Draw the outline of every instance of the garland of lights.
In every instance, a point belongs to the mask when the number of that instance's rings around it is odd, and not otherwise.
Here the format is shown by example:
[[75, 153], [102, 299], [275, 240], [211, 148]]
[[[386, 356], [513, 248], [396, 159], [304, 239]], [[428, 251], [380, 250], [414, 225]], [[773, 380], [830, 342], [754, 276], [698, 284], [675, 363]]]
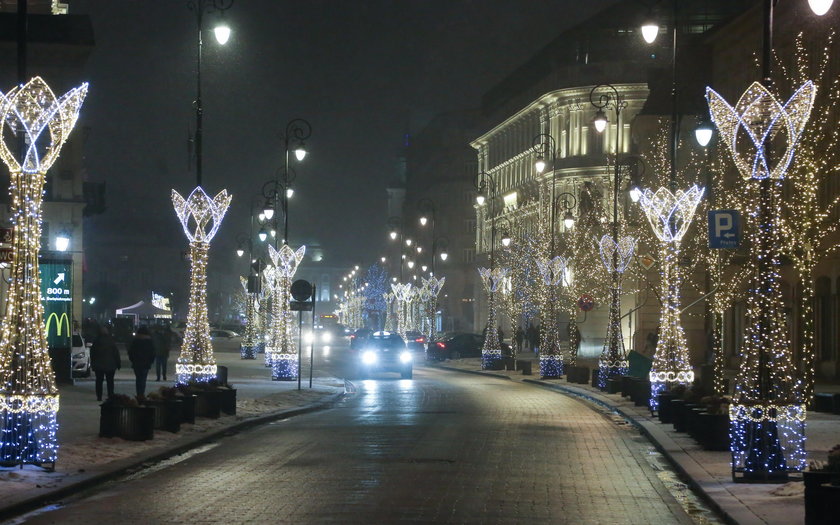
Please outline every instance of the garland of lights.
[[498, 335], [496, 316], [496, 304], [494, 300], [495, 293], [506, 277], [508, 272], [508, 268], [500, 267], [492, 269], [481, 267], [477, 269], [482, 279], [484, 287], [489, 299], [488, 304], [488, 321], [486, 325], [484, 343], [482, 349], [482, 370], [491, 370], [496, 369], [502, 358], [501, 346]]
[[266, 349], [266, 358], [271, 364], [273, 381], [288, 381], [298, 379], [298, 355], [295, 350], [293, 338], [293, 315], [290, 309], [292, 279], [305, 254], [305, 246], [299, 247], [296, 251], [284, 244], [278, 251], [272, 245], [268, 245], [268, 253], [273, 266], [269, 268], [273, 303], [271, 328], [269, 340]]
[[606, 338], [599, 361], [598, 387], [603, 390], [607, 387], [607, 380], [626, 375], [629, 368], [620, 321], [621, 317], [620, 312], [621, 277], [631, 261], [636, 242], [635, 238], [628, 236], [620, 237], [617, 242], [609, 235], [603, 235], [599, 243], [599, 253], [607, 273], [611, 275], [613, 284], [610, 288], [610, 304]]
[[256, 305], [257, 315], [257, 327], [256, 331], [259, 342], [258, 345], [258, 352], [265, 354], [265, 350], [269, 336], [270, 318], [271, 310], [270, 306], [271, 288], [266, 269], [258, 275], [261, 283], [260, 292], [257, 297]]
[[205, 382], [215, 378], [217, 372], [209, 330], [206, 293], [207, 283], [206, 271], [210, 243], [218, 230], [232, 198], [225, 190], [220, 191], [214, 198], [209, 197], [202, 188], [198, 185], [185, 200], [174, 188], [171, 193], [172, 203], [177, 216], [190, 243], [191, 276], [188, 314], [186, 327], [180, 355], [176, 364], [177, 383]]
[[397, 302], [397, 308], [396, 331], [404, 340], [407, 329], [406, 327], [408, 303], [412, 300], [413, 291], [412, 290], [412, 283], [392, 283], [391, 285], [394, 296]]
[[243, 337], [240, 347], [240, 355], [241, 359], [255, 359], [257, 350], [258, 338], [256, 330], [256, 293], [248, 293], [247, 278], [240, 276], [240, 282], [245, 293], [246, 309], [245, 313], [246, 319], [245, 331]]
[[423, 278], [423, 287], [427, 289], [428, 295], [425, 304], [425, 312], [428, 323], [426, 336], [428, 341], [433, 341], [435, 338], [435, 320], [437, 308], [437, 298], [445, 283], [445, 277], [437, 278], [432, 276], [428, 279]]
[[547, 291], [547, 300], [545, 304], [547, 307], [543, 313], [542, 334], [539, 353], [540, 359], [540, 370], [541, 378], [561, 378], [564, 371], [564, 356], [560, 344], [560, 338], [557, 328], [556, 304], [557, 298], [556, 287], [561, 284], [566, 273], [567, 260], [559, 255], [552, 258], [538, 258], [535, 262], [542, 278], [542, 282]]
[[652, 410], [658, 410], [658, 396], [672, 383], [689, 384], [694, 381], [694, 373], [691, 366], [684, 331], [680, 323], [681, 303], [680, 293], [681, 279], [679, 268], [680, 243], [690, 225], [697, 207], [705, 191], [701, 187], [694, 185], [686, 191], [678, 190], [674, 193], [663, 187], [654, 192], [649, 189], [644, 190], [640, 202], [654, 233], [661, 242], [661, 297], [660, 332], [649, 376], [651, 384], [651, 395], [649, 405]]
[[[733, 472], [743, 473], [745, 479], [786, 480], [788, 472], [802, 470], [805, 466], [804, 434], [805, 426], [801, 382], [796, 376], [782, 298], [780, 269], [781, 229], [777, 226], [782, 181], [793, 158], [796, 146], [812, 110], [816, 94], [816, 86], [807, 80], [784, 105], [760, 83], [753, 83], [743, 94], [734, 108], [715, 92], [707, 87], [707, 98], [712, 118], [743, 177], [756, 182], [758, 196], [749, 212], [758, 227], [753, 230], [752, 247], [755, 262], [747, 300], [745, 342], [730, 413], [730, 429]], [[786, 142], [784, 152], [771, 160], [767, 150], [770, 141], [780, 137]], [[779, 417], [783, 414], [801, 414], [801, 418]]]
[[[42, 204], [45, 175], [55, 161], [75, 124], [88, 87], [87, 83], [71, 90], [58, 99], [39, 76], [0, 95], [0, 156], [10, 171], [11, 220], [14, 230], [13, 253], [5, 315], [0, 328], [0, 415], [2, 422], [0, 433], [0, 464], [55, 464], [58, 446], [56, 438], [59, 396], [49, 358], [43, 316], [39, 262]], [[21, 136], [25, 141], [25, 151], [21, 152]], [[21, 162], [13, 151], [24, 154]]]
[[390, 332], [395, 330], [394, 322], [395, 320], [392, 309], [394, 304], [395, 294], [392, 292], [388, 292], [383, 295], [386, 305], [385, 315], [384, 330]]

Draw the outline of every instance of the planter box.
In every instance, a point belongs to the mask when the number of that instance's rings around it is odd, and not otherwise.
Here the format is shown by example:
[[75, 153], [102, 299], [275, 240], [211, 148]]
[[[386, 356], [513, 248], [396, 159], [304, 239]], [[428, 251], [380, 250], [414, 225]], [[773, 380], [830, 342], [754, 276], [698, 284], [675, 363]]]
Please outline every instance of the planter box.
[[650, 402], [650, 381], [638, 378], [632, 382], [630, 396], [635, 406], [648, 406]]
[[658, 395], [658, 413], [657, 415], [660, 422], [664, 424], [671, 424], [673, 420], [673, 412], [672, 401], [676, 400], [677, 396], [669, 392], [665, 392]]
[[511, 357], [504, 357], [503, 360], [505, 370], [510, 371], [515, 371], [516, 369], [516, 362], [515, 358]]
[[155, 408], [154, 428], [157, 429], [175, 433], [179, 432], [182, 419], [182, 410], [183, 402], [176, 399], [170, 400], [147, 400], [146, 405]]
[[691, 409], [697, 407], [698, 405], [692, 403], [688, 403], [683, 400], [673, 400], [672, 403], [673, 413], [672, 411], [673, 419], [673, 425], [676, 432], [687, 432]]
[[829, 484], [831, 480], [840, 478], [840, 472], [804, 471], [803, 476], [804, 485], [805, 519], [805, 525], [818, 525], [834, 523], [836, 519], [835, 502], [840, 494], [840, 486], [833, 486]]
[[220, 397], [220, 409], [222, 413], [229, 415], [236, 415], [236, 399], [237, 389], [219, 389]]
[[622, 376], [621, 381], [621, 397], [630, 397], [631, 392], [632, 388], [633, 382], [636, 378], [632, 376]]
[[705, 412], [700, 415], [700, 420], [699, 424], [701, 429], [699, 436], [697, 438], [705, 450], [718, 451], [726, 451], [730, 450], [730, 438], [729, 433], [730, 421], [728, 413], [716, 414], [711, 414]]
[[195, 391], [195, 417], [219, 418], [221, 409], [221, 396], [220, 392], [212, 390], [204, 391], [197, 390], [199, 391]]
[[196, 405], [196, 396], [192, 395], [184, 396], [179, 395], [176, 399], [182, 402], [181, 409], [181, 423], [185, 423], [194, 424], [196, 415], [195, 409]]
[[594, 388], [598, 389], [599, 375], [600, 371], [599, 368], [595, 368], [591, 370], [590, 377], [590, 385]]
[[584, 384], [588, 383], [590, 375], [589, 368], [582, 366], [567, 366], [566, 371], [567, 383]]
[[607, 380], [606, 388], [607, 394], [615, 394], [620, 393], [621, 389], [621, 378], [611, 378]]
[[528, 360], [515, 360], [515, 367], [517, 370], [521, 370], [523, 375], [532, 375], [532, 361]]
[[117, 437], [128, 440], [139, 441], [153, 439], [154, 429], [155, 409], [151, 407], [127, 407], [111, 406], [103, 404], [101, 408], [100, 419], [100, 437]]

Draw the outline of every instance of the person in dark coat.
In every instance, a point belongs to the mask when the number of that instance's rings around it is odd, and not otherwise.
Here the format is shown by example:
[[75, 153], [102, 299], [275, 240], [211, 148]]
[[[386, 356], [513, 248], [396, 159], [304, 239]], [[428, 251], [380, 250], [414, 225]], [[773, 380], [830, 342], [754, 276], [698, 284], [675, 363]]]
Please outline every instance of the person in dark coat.
[[149, 329], [144, 326], [138, 328], [135, 336], [130, 345], [128, 352], [129, 360], [131, 361], [136, 380], [136, 392], [137, 396], [144, 396], [148, 372], [155, 358], [155, 350]]
[[103, 380], [107, 380], [107, 391], [109, 399], [114, 396], [114, 379], [116, 370], [121, 369], [121, 361], [119, 351], [115, 341], [109, 332], [108, 327], [103, 325], [99, 327], [99, 334], [97, 338], [90, 348], [90, 355], [91, 367], [95, 374], [95, 388], [98, 401], [102, 401], [102, 394]]
[[161, 377], [166, 381], [169, 354], [177, 336], [168, 325], [157, 329], [153, 338], [155, 346], [155, 358], [156, 380], [161, 382]]

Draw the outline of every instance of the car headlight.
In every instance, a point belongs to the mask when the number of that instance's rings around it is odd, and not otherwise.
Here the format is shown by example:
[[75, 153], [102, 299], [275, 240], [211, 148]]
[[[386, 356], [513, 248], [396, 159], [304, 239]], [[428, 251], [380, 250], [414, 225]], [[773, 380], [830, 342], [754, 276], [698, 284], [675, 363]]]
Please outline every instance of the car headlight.
[[310, 331], [304, 333], [304, 341], [309, 344], [313, 343], [314, 341], [314, 337], [313, 333]]
[[332, 334], [328, 332], [326, 332], [322, 334], [322, 342], [327, 343], [331, 342], [332, 338]]
[[362, 362], [367, 365], [376, 363], [378, 358], [376, 352], [368, 350], [368, 351], [363, 352], [362, 357]]
[[409, 351], [405, 351], [400, 354], [400, 361], [405, 364], [411, 362], [413, 358], [412, 354]]
[[80, 352], [73, 355], [73, 359], [82, 359], [85, 357], [85, 353], [84, 352]]

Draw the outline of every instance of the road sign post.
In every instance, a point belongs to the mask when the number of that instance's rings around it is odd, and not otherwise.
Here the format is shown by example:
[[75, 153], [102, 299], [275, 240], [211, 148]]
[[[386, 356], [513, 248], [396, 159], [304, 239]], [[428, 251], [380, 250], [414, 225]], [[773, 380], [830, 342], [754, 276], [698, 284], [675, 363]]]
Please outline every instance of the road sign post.
[[708, 213], [708, 226], [709, 248], [714, 249], [737, 249], [740, 244], [740, 214], [738, 210], [710, 210]]

